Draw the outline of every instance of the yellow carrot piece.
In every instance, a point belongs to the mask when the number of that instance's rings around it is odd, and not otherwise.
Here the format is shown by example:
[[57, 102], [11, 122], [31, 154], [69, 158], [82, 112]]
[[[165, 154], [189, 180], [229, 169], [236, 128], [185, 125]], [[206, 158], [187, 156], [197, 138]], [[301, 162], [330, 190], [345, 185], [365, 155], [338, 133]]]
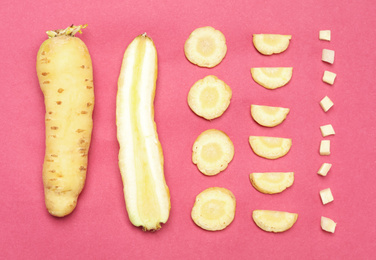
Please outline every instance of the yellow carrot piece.
[[157, 73], [157, 53], [153, 40], [144, 34], [135, 38], [125, 51], [118, 83], [118, 89], [116, 107], [117, 137], [120, 145], [119, 158], [119, 166], [124, 186], [124, 193], [127, 211], [130, 220], [133, 225], [142, 227], [146, 231], [153, 231], [161, 228], [161, 224], [168, 220], [170, 208], [170, 199], [169, 190], [165, 182], [163, 166], [163, 154], [161, 145], [159, 141], [154, 120], [154, 108], [153, 104], [156, 87]]
[[72, 26], [62, 30], [50, 31], [46, 32], [50, 38], [43, 42], [38, 52], [36, 68], [40, 86], [44, 96], [46, 112], [45, 117], [46, 144], [45, 157], [43, 167], [43, 178], [46, 207], [51, 215], [61, 217], [69, 214], [75, 209], [78, 197], [84, 186], [87, 170], [88, 152], [91, 140], [92, 126], [92, 115], [94, 104], [93, 73], [91, 59], [87, 48], [83, 41], [73, 36], [86, 26]]

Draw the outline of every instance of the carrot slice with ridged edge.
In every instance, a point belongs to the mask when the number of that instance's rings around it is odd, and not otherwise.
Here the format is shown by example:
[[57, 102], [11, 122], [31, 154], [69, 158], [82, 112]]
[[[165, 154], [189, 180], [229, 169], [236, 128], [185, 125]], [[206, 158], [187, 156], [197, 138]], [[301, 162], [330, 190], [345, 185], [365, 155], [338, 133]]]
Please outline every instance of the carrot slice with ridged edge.
[[294, 181], [294, 173], [292, 172], [266, 172], [262, 173], [251, 173], [250, 176], [250, 180], [253, 187], [257, 190], [263, 193], [270, 194], [280, 193], [281, 192], [292, 185]]
[[146, 231], [153, 231], [161, 228], [161, 224], [168, 220], [170, 208], [170, 199], [169, 190], [165, 181], [163, 166], [163, 154], [161, 145], [159, 141], [154, 120], [154, 108], [153, 104], [156, 87], [157, 73], [157, 53], [153, 41], [145, 33], [134, 39], [128, 47], [125, 52], [118, 82], [117, 105], [116, 111], [117, 137], [120, 145], [119, 158], [119, 164], [124, 186], [124, 195], [129, 218], [133, 225], [140, 226]]
[[268, 159], [276, 159], [281, 157], [287, 154], [289, 151], [291, 147], [292, 143], [291, 139], [287, 138], [272, 137], [258, 136], [250, 136], [249, 138], [249, 142], [251, 147], [255, 154], [261, 157]]
[[206, 67], [211, 68], [216, 66], [222, 61], [226, 54], [227, 50], [226, 39], [222, 32], [213, 28], [214, 27], [206, 26], [194, 30], [186, 41], [184, 47], [185, 54], [188, 60], [192, 63], [201, 67]]
[[234, 154], [234, 146], [230, 138], [223, 132], [219, 130], [215, 129], [210, 129], [203, 132], [199, 135], [194, 143], [192, 150], [192, 160], [194, 164], [196, 164], [200, 172], [206, 175], [210, 176], [215, 175], [224, 170], [225, 170], [233, 158]]
[[204, 78], [197, 81], [191, 88], [188, 95], [188, 102], [189, 106], [193, 112], [197, 115], [202, 117], [208, 120], [214, 119], [219, 117], [225, 112], [229, 105], [232, 96], [232, 92], [230, 87], [223, 81], [212, 75], [209, 75]]
[[291, 39], [291, 35], [268, 34], [254, 34], [253, 37], [253, 43], [255, 47], [261, 54], [268, 55], [277, 54], [285, 51], [288, 47]]
[[284, 86], [291, 80], [292, 76], [293, 68], [291, 67], [264, 67], [260, 68], [251, 68], [251, 75], [255, 82], [264, 87], [268, 89], [276, 89]]
[[227, 189], [218, 187], [213, 187], [205, 190], [198, 195], [197, 195], [191, 214], [192, 219], [195, 223], [197, 225], [203, 229], [210, 231], [216, 231], [225, 229], [229, 225], [231, 224], [235, 216], [236, 206], [236, 202], [235, 197], [232, 192]]
[[254, 210], [252, 216], [254, 221], [258, 227], [265, 231], [270, 232], [282, 232], [286, 231], [292, 227], [295, 223], [298, 217], [298, 214], [294, 213], [284, 212], [280, 211], [262, 210]]

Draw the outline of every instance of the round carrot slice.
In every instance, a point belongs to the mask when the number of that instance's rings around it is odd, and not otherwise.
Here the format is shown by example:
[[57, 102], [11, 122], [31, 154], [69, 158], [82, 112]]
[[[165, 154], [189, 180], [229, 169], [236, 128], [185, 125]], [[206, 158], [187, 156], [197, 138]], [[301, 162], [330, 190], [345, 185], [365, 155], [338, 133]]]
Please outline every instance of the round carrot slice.
[[210, 231], [216, 231], [225, 229], [229, 225], [231, 224], [235, 216], [236, 204], [235, 197], [232, 192], [227, 189], [218, 187], [213, 187], [205, 190], [199, 194], [196, 198], [191, 214], [192, 219], [195, 223], [197, 225], [203, 229]]
[[233, 158], [234, 154], [234, 147], [232, 142], [228, 136], [223, 132], [219, 130], [213, 129], [208, 130], [200, 134], [194, 143], [193, 147], [192, 160], [194, 164], [196, 164], [200, 172], [201, 172], [205, 175], [215, 175], [224, 170], [225, 170]]
[[204, 118], [208, 120], [214, 119], [219, 117], [225, 112], [229, 105], [232, 96], [232, 92], [230, 87], [223, 81], [212, 75], [206, 77], [197, 81], [191, 88], [188, 95], [188, 104], [191, 109], [195, 114]]
[[186, 41], [184, 47], [185, 54], [188, 60], [192, 63], [201, 67], [207, 67], [209, 68], [214, 67], [220, 63], [226, 55], [227, 49], [226, 40], [222, 32], [213, 28], [213, 27], [208, 26], [195, 29], [190, 35]]

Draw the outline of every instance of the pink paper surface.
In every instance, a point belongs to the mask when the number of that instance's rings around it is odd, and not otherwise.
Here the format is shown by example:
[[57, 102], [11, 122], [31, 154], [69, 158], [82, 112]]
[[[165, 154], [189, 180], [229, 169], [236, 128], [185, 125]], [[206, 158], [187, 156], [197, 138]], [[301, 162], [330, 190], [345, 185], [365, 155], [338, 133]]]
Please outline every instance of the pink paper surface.
[[[375, 76], [376, 61], [375, 48], [376, 6], [372, 0], [354, 1], [299, 0], [283, 1], [89, 1], [13, 1], [5, 0], [0, 11], [2, 33], [0, 37], [0, 107], [1, 161], [0, 259], [298, 259], [374, 259], [376, 230], [374, 223], [376, 190], [374, 169], [376, 165]], [[44, 103], [35, 70], [36, 56], [40, 45], [46, 38], [45, 30], [65, 28], [73, 23], [90, 25], [79, 36], [88, 46], [93, 61], [95, 94], [94, 125], [86, 183], [75, 210], [71, 215], [61, 219], [50, 216], [45, 208], [42, 179], [42, 167], [44, 155]], [[133, 38], [145, 31], [153, 38], [158, 51], [159, 70], [155, 103], [155, 119], [165, 158], [165, 177], [171, 193], [171, 209], [169, 221], [156, 233], [147, 233], [129, 223], [125, 206], [117, 157], [119, 148], [116, 136], [115, 116], [117, 84], [123, 53]], [[196, 226], [190, 216], [195, 196], [205, 189], [214, 186], [225, 187], [233, 192], [237, 201], [236, 215], [232, 224], [222, 231], [212, 233]], [[213, 178], [202, 175], [191, 161], [191, 147], [196, 138], [203, 130], [215, 128], [227, 133], [235, 145], [235, 157], [226, 170]], [[229, 108], [220, 118], [210, 121], [197, 117], [189, 108], [186, 101], [189, 89], [197, 80], [212, 73], [232, 87], [233, 96]], [[222, 31], [227, 39], [228, 52], [221, 64], [212, 69], [199, 68], [186, 61], [183, 50], [184, 42], [196, 27], [211, 26]], [[300, 214], [296, 223], [288, 232], [277, 234], [262, 231], [252, 221], [252, 212], [255, 208], [294, 212]], [[277, 195], [263, 195], [252, 187], [249, 180], [250, 172], [295, 171], [295, 181], [292, 187]], [[248, 143], [249, 135], [292, 137], [292, 149], [285, 157], [275, 160], [267, 160], [254, 155]], [[291, 82], [283, 88], [271, 91], [256, 84], [251, 78], [250, 67], [292, 66], [294, 70]], [[292, 34], [290, 47], [282, 55], [262, 56], [252, 45], [253, 33]], [[290, 107], [291, 111], [284, 123], [274, 128], [263, 128], [253, 121], [250, 115], [250, 104]], [[331, 140], [331, 156], [320, 156], [318, 151], [322, 137], [318, 126], [331, 123], [337, 135], [325, 138]], [[320, 216], [329, 217], [338, 223], [334, 235], [320, 229]], [[322, 206], [319, 190], [329, 187], [333, 190], [334, 202]], [[332, 65], [321, 62], [322, 48], [335, 50], [335, 61]], [[318, 103], [326, 94], [334, 101], [334, 107], [325, 114]], [[321, 81], [324, 69], [337, 73], [335, 84], [331, 86]], [[334, 165], [326, 178], [319, 176], [317, 171], [325, 161]], [[332, 42], [318, 40], [319, 30], [332, 30]]]

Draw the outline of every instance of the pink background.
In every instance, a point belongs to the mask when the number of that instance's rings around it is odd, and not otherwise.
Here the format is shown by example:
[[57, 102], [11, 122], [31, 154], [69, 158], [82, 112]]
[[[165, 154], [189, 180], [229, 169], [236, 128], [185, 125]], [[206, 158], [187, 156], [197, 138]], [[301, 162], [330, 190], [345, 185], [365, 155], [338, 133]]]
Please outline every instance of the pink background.
[[[1, 191], [0, 224], [0, 259], [143, 259], [261, 259], [270, 258], [293, 259], [372, 259], [375, 252], [376, 229], [374, 224], [375, 206], [376, 127], [375, 114], [376, 104], [375, 75], [376, 61], [375, 48], [376, 4], [370, 0], [354, 1], [325, 0], [257, 1], [96, 1], [15, 1], [3, 0], [0, 15], [2, 30], [0, 38], [0, 120], [1, 149], [0, 156]], [[64, 28], [72, 23], [89, 25], [79, 37], [87, 44], [93, 60], [95, 94], [94, 127], [89, 159], [87, 180], [76, 209], [70, 216], [60, 219], [50, 216], [45, 209], [41, 174], [44, 154], [44, 105], [35, 70], [36, 55], [40, 45], [46, 38], [45, 30]], [[172, 206], [169, 221], [157, 233], [145, 233], [130, 224], [125, 208], [121, 179], [117, 163], [118, 144], [116, 139], [115, 104], [118, 77], [124, 50], [134, 37], [145, 32], [152, 37], [157, 47], [159, 58], [159, 71], [155, 104], [155, 116], [165, 158], [165, 176], [170, 189]], [[227, 187], [237, 198], [236, 218], [228, 228], [219, 232], [208, 232], [197, 227], [189, 217], [196, 194], [211, 186]], [[226, 170], [215, 177], [206, 177], [191, 163], [191, 147], [196, 137], [209, 127], [226, 131], [235, 145], [235, 157]], [[185, 99], [193, 82], [210, 74], [216, 75], [232, 88], [233, 96], [230, 106], [223, 116], [210, 122], [195, 116], [189, 108]], [[189, 63], [184, 56], [183, 45], [188, 36], [195, 28], [208, 25], [222, 31], [227, 38], [228, 52], [221, 64], [213, 69], [200, 68]], [[288, 232], [275, 234], [262, 231], [252, 222], [251, 214], [256, 208], [295, 212], [299, 214], [298, 222]], [[263, 195], [250, 185], [249, 173], [263, 171], [295, 171], [295, 181], [292, 187], [277, 195]], [[288, 156], [272, 161], [255, 156], [247, 141], [249, 135], [266, 135], [292, 138], [292, 148]], [[281, 89], [270, 91], [256, 84], [251, 78], [250, 68], [264, 66], [294, 66], [292, 81]], [[255, 124], [250, 115], [250, 104], [258, 104], [289, 107], [291, 111], [286, 121], [276, 128], [267, 129]], [[251, 44], [253, 33], [292, 34], [292, 41], [286, 52], [269, 57], [260, 55]], [[326, 158], [318, 154], [321, 137], [319, 126], [329, 123], [333, 125], [337, 135], [330, 137], [333, 153]], [[335, 234], [326, 233], [320, 229], [320, 216], [330, 217], [338, 223]], [[335, 64], [331, 65], [321, 62], [322, 48], [336, 50]], [[319, 190], [329, 187], [332, 191], [335, 201], [324, 206], [320, 201]], [[333, 87], [320, 81], [325, 69], [338, 74]], [[327, 94], [336, 105], [327, 113], [322, 111], [318, 103]], [[316, 173], [323, 162], [333, 163], [329, 176], [321, 177]], [[324, 29], [332, 30], [332, 42], [318, 41], [318, 32]]]

